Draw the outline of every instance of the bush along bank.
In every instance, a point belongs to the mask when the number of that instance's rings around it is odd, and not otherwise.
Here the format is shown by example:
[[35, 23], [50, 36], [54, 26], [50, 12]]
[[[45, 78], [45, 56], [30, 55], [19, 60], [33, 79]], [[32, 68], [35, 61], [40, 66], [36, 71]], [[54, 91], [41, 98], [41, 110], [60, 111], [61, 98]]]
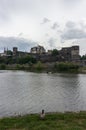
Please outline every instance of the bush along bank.
[[71, 63], [68, 63], [62, 62], [57, 64], [56, 62], [54, 65], [54, 71], [59, 72], [72, 72], [70, 73], [75, 72], [79, 72], [79, 67], [80, 69], [79, 65]]
[[80, 68], [79, 65], [71, 63], [66, 63], [62, 62], [58, 63], [43, 63], [39, 61], [36, 63], [31, 63], [31, 62], [27, 64], [7, 64], [9, 65], [5, 64], [0, 64], [0, 69], [3, 70], [7, 69], [8, 70], [26, 70], [36, 72], [72, 72], [70, 73], [76, 72], [76, 73], [80, 72]]

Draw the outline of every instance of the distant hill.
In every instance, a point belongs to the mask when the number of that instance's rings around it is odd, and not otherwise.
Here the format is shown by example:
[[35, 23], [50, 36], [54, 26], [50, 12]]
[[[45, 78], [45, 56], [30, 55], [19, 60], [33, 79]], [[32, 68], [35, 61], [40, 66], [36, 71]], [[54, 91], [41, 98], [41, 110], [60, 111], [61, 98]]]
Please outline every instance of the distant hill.
[[15, 37], [0, 37], [0, 52], [3, 52], [4, 48], [9, 48], [7, 49], [12, 50], [13, 47], [18, 47], [18, 50], [22, 51], [26, 51], [29, 52], [31, 47], [34, 47], [32, 46], [37, 45], [37, 43], [23, 38]]

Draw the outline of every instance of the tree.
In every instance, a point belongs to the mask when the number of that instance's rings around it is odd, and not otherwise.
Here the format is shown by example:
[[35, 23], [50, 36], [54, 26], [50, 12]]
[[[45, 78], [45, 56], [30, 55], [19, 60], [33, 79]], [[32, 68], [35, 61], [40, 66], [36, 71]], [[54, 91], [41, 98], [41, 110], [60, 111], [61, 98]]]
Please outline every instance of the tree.
[[86, 55], [82, 55], [84, 56], [81, 56], [81, 60], [86, 60]]
[[59, 53], [57, 49], [53, 49], [52, 54], [54, 56], [58, 55]]
[[18, 64], [22, 64], [31, 63], [36, 63], [36, 59], [31, 56], [28, 55], [28, 56], [18, 58], [17, 61]]
[[0, 67], [1, 70], [5, 70], [6, 69], [6, 65], [5, 64], [1, 64]]
[[39, 60], [36, 65], [36, 69], [37, 71], [41, 71], [43, 68], [43, 66], [41, 62]]
[[62, 63], [55, 64], [54, 68], [55, 67], [56, 70], [57, 68], [57, 71], [70, 71], [68, 72], [72, 71], [70, 72], [74, 71], [78, 71], [79, 67], [79, 65], [71, 63], [67, 63], [61, 62]]

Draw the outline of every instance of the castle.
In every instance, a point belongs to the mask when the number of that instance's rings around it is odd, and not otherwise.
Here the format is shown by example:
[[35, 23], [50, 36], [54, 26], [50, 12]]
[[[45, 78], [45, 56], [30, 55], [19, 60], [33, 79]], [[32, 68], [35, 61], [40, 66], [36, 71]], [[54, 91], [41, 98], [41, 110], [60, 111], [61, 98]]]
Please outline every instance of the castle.
[[80, 59], [79, 50], [79, 46], [65, 47], [60, 50], [58, 50], [58, 55], [53, 56], [52, 53], [52, 49], [51, 51], [47, 51], [47, 53], [45, 49], [43, 46], [38, 46], [40, 45], [36, 46], [32, 48], [31, 48], [30, 52], [25, 52], [19, 51], [17, 47], [13, 47], [13, 51], [6, 49], [8, 50], [4, 49], [4, 53], [1, 54], [2, 58], [3, 56], [6, 57], [16, 57], [14, 58], [19, 57], [24, 57], [28, 55], [30, 55], [37, 59], [38, 60], [42, 61], [43, 62], [48, 62], [63, 61], [73, 62], [72, 61], [78, 62]]
[[48, 50], [48, 52], [46, 52], [43, 46], [39, 46], [37, 47], [31, 48], [31, 54], [43, 62], [49, 61], [47, 62], [58, 61], [67, 61], [72, 62], [70, 61], [75, 61], [75, 62], [80, 60], [79, 50], [79, 46], [65, 47], [60, 50], [58, 50], [58, 55], [54, 56], [52, 56], [52, 50]]

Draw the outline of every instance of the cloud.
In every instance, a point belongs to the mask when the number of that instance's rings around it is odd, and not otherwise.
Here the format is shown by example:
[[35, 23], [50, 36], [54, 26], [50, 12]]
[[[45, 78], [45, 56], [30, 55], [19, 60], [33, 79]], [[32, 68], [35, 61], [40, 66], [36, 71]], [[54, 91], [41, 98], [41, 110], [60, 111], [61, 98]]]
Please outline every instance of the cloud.
[[79, 24], [78, 24], [71, 22], [67, 22], [64, 30], [63, 29], [63, 33], [61, 35], [61, 39], [64, 40], [68, 40], [81, 39], [86, 38], [86, 32], [84, 28], [81, 28], [83, 27]]
[[67, 40], [75, 39], [79, 39], [86, 38], [86, 32], [84, 30], [78, 29], [70, 29], [66, 31], [61, 35], [62, 39]]
[[59, 27], [58, 23], [55, 22], [52, 26], [51, 29], [55, 30], [56, 29]]
[[66, 2], [67, 3], [71, 3], [80, 2], [82, 0], [71, 0], [73, 1], [69, 0], [60, 0], [65, 3]]
[[14, 19], [15, 16], [20, 16], [18, 15], [23, 14], [21, 16], [25, 14], [26, 15], [27, 14], [28, 15], [30, 11], [31, 14], [30, 10], [34, 10], [34, 8], [33, 1], [29, 0], [0, 0], [0, 21], [2, 22], [6, 22]]
[[49, 37], [49, 34], [47, 33], [44, 35], [47, 37]]
[[86, 23], [83, 22], [85, 21], [81, 22], [80, 21], [80, 26], [84, 29], [86, 29]]
[[59, 0], [62, 2], [60, 3], [64, 5], [64, 6], [69, 8], [70, 7], [74, 7], [76, 5], [81, 4], [79, 3], [83, 1], [81, 0]]
[[69, 21], [66, 23], [66, 27], [69, 28], [74, 28], [76, 25], [77, 24], [71, 21]]
[[51, 21], [49, 19], [45, 17], [42, 22], [42, 24], [46, 24], [47, 23]]
[[18, 37], [22, 37], [23, 35], [22, 31], [21, 33], [18, 34]]
[[57, 32], [58, 34], [62, 34], [63, 31], [60, 29], [58, 29]]
[[0, 53], [2, 51], [3, 53], [4, 47], [10, 49], [8, 50], [12, 50], [13, 47], [18, 47], [18, 49], [22, 51], [26, 51], [29, 52], [30, 48], [35, 45], [37, 45], [37, 43], [23, 38], [13, 37], [0, 37]]
[[51, 47], [55, 48], [56, 40], [56, 39], [51, 37], [48, 41], [50, 47], [53, 48]]
[[0, 11], [0, 22], [2, 23], [9, 20], [9, 16], [8, 16], [3, 12]]

